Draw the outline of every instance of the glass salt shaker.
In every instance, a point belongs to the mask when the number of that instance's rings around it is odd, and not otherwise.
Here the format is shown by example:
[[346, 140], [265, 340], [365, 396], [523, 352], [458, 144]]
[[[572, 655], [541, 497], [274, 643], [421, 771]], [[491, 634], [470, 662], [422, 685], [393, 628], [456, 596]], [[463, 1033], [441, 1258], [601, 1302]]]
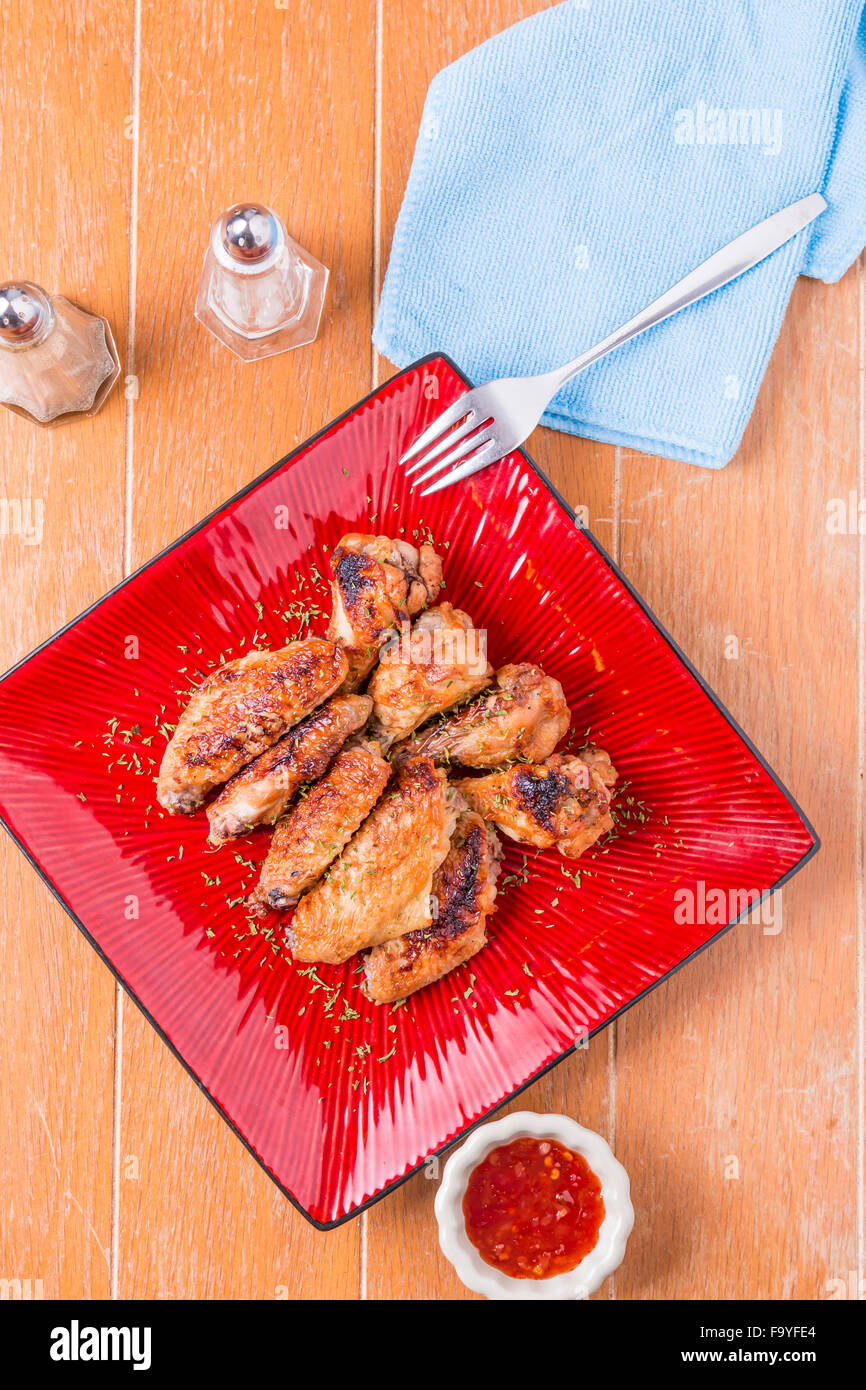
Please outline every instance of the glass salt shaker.
[[243, 360], [253, 361], [313, 342], [318, 332], [330, 271], [290, 237], [280, 217], [261, 203], [238, 203], [221, 216], [212, 228], [196, 302], [195, 315], [203, 325]]
[[41, 426], [51, 427], [77, 417], [94, 415], [101, 407], [119, 375], [120, 365], [110, 327], [105, 319], [89, 313], [63, 296], [50, 297], [39, 285], [21, 280], [0, 285], [0, 404]]

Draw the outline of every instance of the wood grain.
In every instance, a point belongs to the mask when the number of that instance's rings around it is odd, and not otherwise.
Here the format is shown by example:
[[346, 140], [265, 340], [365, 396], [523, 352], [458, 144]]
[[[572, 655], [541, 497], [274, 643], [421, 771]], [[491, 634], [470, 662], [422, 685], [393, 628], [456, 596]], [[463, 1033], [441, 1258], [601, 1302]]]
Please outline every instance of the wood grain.
[[[38, 546], [0, 535], [0, 584], [9, 612], [0, 634], [0, 662], [6, 667], [140, 563], [391, 372], [370, 350], [369, 331], [429, 80], [441, 67], [505, 26], [547, 7], [548, 0], [274, 0], [238, 8], [217, 0], [183, 0], [172, 7], [92, 0], [62, 0], [47, 12], [10, 0], [0, 16], [4, 53], [28, 47], [36, 88], [0, 125], [2, 164], [15, 189], [5, 273], [31, 276], [110, 316], [124, 360], [129, 401], [118, 390], [97, 419], [49, 433], [1, 410], [4, 498], [42, 498], [45, 536]], [[857, 1265], [858, 1146], [858, 947], [862, 954], [863, 692], [858, 680], [865, 538], [827, 530], [827, 502], [863, 491], [863, 263], [834, 287], [800, 281], [744, 444], [728, 469], [713, 473], [539, 430], [529, 449], [613, 555], [794, 792], [825, 841], [821, 855], [781, 893], [781, 930], [743, 925], [516, 1100], [511, 1107], [565, 1111], [609, 1137], [631, 1175], [638, 1221], [624, 1264], [599, 1298], [821, 1298], [864, 1275]], [[317, 1233], [289, 1206], [127, 999], [116, 1012], [113, 980], [6, 837], [0, 849], [3, 932], [0, 941], [0, 1104], [7, 1130], [0, 1166], [0, 1278], [42, 1280], [44, 1296], [470, 1299], [439, 1253], [432, 1207], [437, 1177], [420, 1175], [339, 1232]], [[209, 225], [223, 207], [244, 196], [273, 203], [294, 235], [333, 270], [321, 336], [313, 346], [254, 365], [242, 364], [195, 322], [192, 311]]]
[[[383, 111], [400, 110], [404, 119], [385, 123], [381, 156], [380, 259], [384, 267], [407, 179], [427, 88], [436, 72], [487, 37], [524, 17], [547, 8], [546, 0], [528, 4], [510, 0], [461, 1], [447, 5], [418, 5], [416, 0], [390, 0], [384, 10], [382, 82]], [[432, 1164], [364, 1216], [366, 1247], [364, 1296], [372, 1298], [429, 1298], [470, 1299], [477, 1297], [464, 1288], [439, 1250], [432, 1201], [442, 1164]], [[615, 549], [615, 451], [611, 447], [565, 437], [546, 430], [537, 432], [528, 445], [535, 458], [608, 550]], [[616, 1033], [612, 1030], [524, 1092], [508, 1109], [565, 1110], [613, 1140], [613, 1094], [610, 1072]], [[381, 379], [395, 368], [382, 358], [378, 369]]]
[[[0, 979], [0, 1104], [4, 1133], [0, 1165], [3, 1216], [0, 1226], [0, 1277], [27, 1281], [45, 1297], [107, 1297], [109, 1282], [114, 984], [111, 976], [5, 834], [0, 839]], [[128, 110], [131, 31], [117, 28], [118, 6], [111, 0], [97, 0], [85, 29], [78, 5], [62, 3], [40, 10], [13, 0], [0, 11], [0, 50], [8, 57], [0, 69], [0, 155], [7, 185], [4, 277], [29, 278], [109, 318], [122, 355], [126, 312], [129, 145], [123, 126]], [[0, 590], [3, 596], [0, 665], [4, 670], [119, 580], [122, 572], [123, 399], [117, 388], [99, 416], [49, 431], [0, 409], [1, 497], [41, 507], [41, 540], [31, 544], [6, 526], [0, 538]], [[29, 54], [26, 98], [10, 54]]]
[[[618, 1047], [620, 1156], [631, 1174], [640, 1221], [617, 1287], [621, 1296], [644, 1298], [824, 1298], [857, 1267], [856, 1226], [857, 907], [859, 770], [856, 764], [858, 697], [855, 679], [858, 537], [827, 533], [827, 502], [857, 487], [858, 343], [858, 269], [834, 287], [800, 280], [748, 433], [736, 459], [720, 474], [632, 455], [623, 460], [623, 567], [793, 792], [825, 841], [817, 861], [776, 895], [773, 923], [742, 925], [624, 1018]], [[725, 658], [729, 637], [738, 639], [739, 656]]]
[[[132, 563], [143, 561], [368, 390], [371, 312], [374, 4], [300, 2], [287, 9], [259, 4], [253, 13], [214, 1], [175, 9], [147, 7], [142, 16], [136, 374], [141, 386], [134, 412]], [[124, 1010], [120, 1153], [136, 1176], [120, 1183], [119, 1291], [122, 1296], [248, 1298], [357, 1296], [359, 1227], [318, 1234], [279, 1193], [130, 1004]], [[292, 235], [333, 270], [322, 332], [315, 345], [252, 365], [240, 361], [198, 324], [191, 313], [211, 223], [223, 209], [241, 198], [260, 198], [282, 214]]]

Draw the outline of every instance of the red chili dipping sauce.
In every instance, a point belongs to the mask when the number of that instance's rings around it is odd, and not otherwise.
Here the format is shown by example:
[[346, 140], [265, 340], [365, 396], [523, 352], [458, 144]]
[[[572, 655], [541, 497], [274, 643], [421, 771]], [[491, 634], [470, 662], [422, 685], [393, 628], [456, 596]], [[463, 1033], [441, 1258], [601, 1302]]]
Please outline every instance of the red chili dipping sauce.
[[600, 1182], [582, 1157], [554, 1141], [525, 1136], [492, 1151], [470, 1174], [462, 1205], [467, 1236], [487, 1263], [516, 1278], [542, 1279], [572, 1270], [595, 1245], [605, 1215]]

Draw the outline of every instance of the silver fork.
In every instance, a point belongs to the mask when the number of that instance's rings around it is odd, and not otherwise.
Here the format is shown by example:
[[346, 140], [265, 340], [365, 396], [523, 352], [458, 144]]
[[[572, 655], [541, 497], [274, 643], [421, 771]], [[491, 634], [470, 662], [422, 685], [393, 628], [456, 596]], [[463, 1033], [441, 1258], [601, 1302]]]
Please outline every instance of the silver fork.
[[816, 218], [827, 206], [822, 195], [815, 193], [797, 201], [760, 222], [722, 248], [630, 320], [565, 366], [541, 375], [496, 380], [465, 392], [426, 429], [399, 461], [403, 464], [416, 460], [406, 474], [422, 473], [412, 482], [412, 489], [450, 466], [451, 471], [421, 492], [426, 496], [484, 469], [518, 447], [537, 425], [548, 403], [566, 382], [622, 344], [731, 281], [772, 253]]

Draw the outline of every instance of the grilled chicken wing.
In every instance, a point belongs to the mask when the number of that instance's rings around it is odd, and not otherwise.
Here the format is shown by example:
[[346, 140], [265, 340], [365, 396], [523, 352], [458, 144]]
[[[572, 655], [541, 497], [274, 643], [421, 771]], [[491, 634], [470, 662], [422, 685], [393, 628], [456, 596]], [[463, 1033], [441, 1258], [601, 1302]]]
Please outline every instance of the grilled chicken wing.
[[430, 545], [415, 547], [401, 540], [380, 536], [348, 534], [336, 546], [331, 559], [334, 576], [332, 583], [333, 610], [327, 637], [343, 646], [350, 664], [343, 689], [349, 692], [357, 690], [374, 665], [380, 647], [393, 627], [419, 613], [439, 592], [442, 576], [442, 561]]
[[314, 781], [323, 775], [346, 739], [366, 724], [373, 702], [368, 696], [352, 695], [333, 697], [294, 727], [278, 742], [232, 777], [207, 809], [211, 843], [217, 844], [246, 833], [258, 825], [275, 823], [302, 784]]
[[518, 764], [504, 771], [473, 779], [460, 779], [454, 783], [472, 808], [514, 840], [544, 848], [556, 846], [565, 857], [577, 857], [614, 826], [610, 806], [616, 773], [607, 754], [601, 749], [587, 749], [583, 757], [555, 754], [541, 764]]
[[394, 750], [394, 760], [399, 762], [410, 756], [426, 756], [438, 761], [449, 761], [469, 767], [495, 767], [513, 760], [540, 762], [549, 756], [569, 728], [571, 716], [560, 683], [535, 665], [524, 663], [503, 666], [496, 674], [494, 686], [457, 712], [424, 728]]
[[615, 786], [618, 774], [612, 764], [609, 756], [606, 751], [587, 743], [580, 751], [579, 756], [601, 780], [605, 787], [611, 789]]
[[379, 746], [373, 742], [352, 740], [337, 756], [326, 775], [316, 782], [276, 826], [257, 886], [249, 898], [249, 904], [260, 910], [289, 908], [320, 879], [330, 864], [341, 852], [379, 799], [393, 770], [380, 754]]
[[437, 980], [476, 954], [486, 943], [486, 917], [495, 910], [496, 885], [501, 851], [496, 833], [473, 811], [459, 815], [448, 854], [434, 876], [432, 894], [436, 909], [431, 925], [425, 929], [411, 932], [373, 948], [365, 958], [365, 992], [375, 1003], [387, 1003], [400, 999]]
[[256, 651], [226, 664], [210, 674], [192, 696], [177, 725], [163, 757], [158, 779], [157, 799], [170, 813], [197, 811], [207, 794], [276, 742], [290, 728], [336, 691], [347, 675], [347, 657], [333, 642], [313, 637], [274, 651]]
[[420, 616], [409, 632], [387, 644], [367, 688], [373, 699], [372, 733], [387, 749], [395, 740], [404, 738], [430, 716], [449, 708], [463, 698], [476, 693], [490, 681], [493, 671], [486, 658], [483, 637], [467, 614], [445, 602]]
[[297, 960], [341, 963], [362, 949], [429, 925], [432, 919], [430, 903], [433, 875], [448, 851], [450, 837], [460, 801], [446, 783], [444, 773], [424, 758], [407, 762], [375, 808], [325, 876], [300, 902], [285, 936]]

